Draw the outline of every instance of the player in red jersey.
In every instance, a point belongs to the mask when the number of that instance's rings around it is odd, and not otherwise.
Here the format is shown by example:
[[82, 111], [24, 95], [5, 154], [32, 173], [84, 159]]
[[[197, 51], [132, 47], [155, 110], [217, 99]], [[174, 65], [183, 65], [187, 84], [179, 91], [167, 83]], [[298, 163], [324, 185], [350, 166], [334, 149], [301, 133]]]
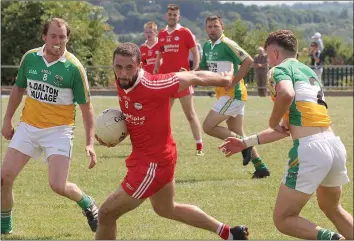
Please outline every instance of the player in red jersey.
[[141, 58], [143, 65], [143, 69], [151, 74], [153, 73], [153, 71], [155, 64], [157, 56], [157, 54], [159, 50], [157, 34], [157, 25], [152, 21], [148, 21], [144, 26], [144, 35], [146, 39], [145, 43], [141, 45], [140, 49], [141, 53]]
[[[98, 229], [96, 233], [96, 239], [116, 239], [116, 222], [118, 218], [142, 204], [148, 197], [154, 210], [159, 216], [178, 221], [196, 227], [215, 232], [223, 239], [248, 239], [248, 230], [246, 226], [236, 226], [231, 228], [208, 215], [199, 208], [193, 205], [177, 203], [174, 200], [175, 185], [174, 174], [177, 156], [176, 145], [171, 133], [170, 120], [170, 105], [169, 100], [171, 96], [191, 85], [212, 86], [228, 86], [231, 82], [231, 74], [223, 75], [207, 71], [189, 72], [181, 72], [157, 75], [152, 75], [141, 68], [141, 56], [138, 46], [132, 43], [122, 43], [116, 49], [113, 56], [113, 64], [118, 91], [120, 107], [125, 117], [132, 144], [132, 152], [126, 160], [128, 171], [121, 185], [103, 203], [99, 209], [98, 220]], [[96, 136], [101, 145], [106, 145]]]
[[[165, 74], [173, 72], [177, 72], [183, 70], [189, 70], [189, 51], [191, 51], [193, 55], [193, 70], [195, 70], [199, 67], [200, 57], [193, 35], [189, 29], [181, 26], [179, 23], [180, 13], [179, 7], [175, 4], [169, 4], [168, 9], [166, 14], [167, 24], [166, 28], [160, 31], [158, 35], [160, 50], [155, 63], [154, 74], [160, 73], [161, 74]], [[204, 155], [202, 140], [202, 132], [200, 123], [194, 107], [193, 98], [193, 92], [194, 94], [193, 86], [192, 86], [172, 96], [171, 105], [172, 106], [175, 98], [179, 98], [183, 110], [191, 127], [192, 133], [196, 143], [197, 155]], [[160, 61], [162, 58], [162, 64]]]

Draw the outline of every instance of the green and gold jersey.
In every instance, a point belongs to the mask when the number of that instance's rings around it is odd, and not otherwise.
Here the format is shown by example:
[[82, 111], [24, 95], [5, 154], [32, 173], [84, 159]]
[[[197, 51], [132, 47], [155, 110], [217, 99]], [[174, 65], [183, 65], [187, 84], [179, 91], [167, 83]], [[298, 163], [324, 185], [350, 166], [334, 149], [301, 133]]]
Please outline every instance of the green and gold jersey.
[[272, 68], [268, 73], [268, 79], [269, 77], [268, 85], [273, 101], [276, 97], [276, 85], [281, 81], [291, 81], [295, 92], [295, 96], [288, 113], [284, 118], [289, 119], [289, 124], [296, 126], [309, 126], [313, 127], [320, 126], [330, 126], [331, 121], [327, 111], [327, 106], [321, 85], [315, 72], [305, 65], [294, 58], [290, 58], [285, 60], [280, 64]]
[[[239, 66], [242, 62], [244, 60], [249, 56], [247, 52], [237, 45], [239, 44], [223, 35], [213, 44], [210, 40], [204, 44], [203, 49], [203, 55], [200, 63], [199, 68], [203, 70], [207, 70], [215, 72], [234, 71], [234, 76], [238, 72]], [[247, 91], [246, 89], [243, 78], [232, 90], [226, 91], [224, 87], [216, 87], [216, 97], [218, 98], [222, 96], [230, 96], [231, 98], [244, 101], [247, 100]]]
[[27, 88], [27, 94], [24, 107], [22, 111], [21, 121], [38, 128], [45, 128], [64, 125], [74, 125], [75, 115], [75, 105], [86, 103], [90, 101], [89, 87], [85, 70], [77, 58], [72, 54], [67, 51], [56, 61], [48, 63], [43, 56], [43, 47], [30, 50], [22, 57], [19, 71], [16, 80], [16, 85], [21, 88]]

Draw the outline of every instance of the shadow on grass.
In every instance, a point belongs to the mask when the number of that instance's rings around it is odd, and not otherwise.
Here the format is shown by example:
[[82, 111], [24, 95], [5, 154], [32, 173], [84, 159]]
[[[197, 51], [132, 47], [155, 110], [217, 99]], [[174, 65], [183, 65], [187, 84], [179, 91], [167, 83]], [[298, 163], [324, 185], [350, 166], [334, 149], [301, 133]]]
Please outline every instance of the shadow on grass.
[[69, 233], [64, 233], [60, 235], [46, 236], [28, 236], [12, 234], [6, 235], [1, 235], [1, 240], [58, 240], [62, 238], [63, 236], [66, 237], [70, 237], [73, 235]]
[[211, 182], [216, 181], [214, 182], [225, 181], [231, 181], [235, 179], [224, 179], [220, 178], [218, 179], [201, 179], [197, 180], [197, 179], [179, 180], [177, 179], [175, 180], [176, 184], [185, 184], [196, 183], [207, 182]]
[[128, 157], [130, 155], [100, 155], [96, 157], [99, 158], [112, 159], [117, 158], [122, 158], [124, 159]]
[[[119, 146], [131, 146], [131, 143], [129, 142], [123, 142], [118, 144], [114, 147], [110, 147], [113, 148], [117, 148]], [[97, 146], [101, 146], [103, 145], [99, 144], [96, 140], [94, 143], [95, 148]]]

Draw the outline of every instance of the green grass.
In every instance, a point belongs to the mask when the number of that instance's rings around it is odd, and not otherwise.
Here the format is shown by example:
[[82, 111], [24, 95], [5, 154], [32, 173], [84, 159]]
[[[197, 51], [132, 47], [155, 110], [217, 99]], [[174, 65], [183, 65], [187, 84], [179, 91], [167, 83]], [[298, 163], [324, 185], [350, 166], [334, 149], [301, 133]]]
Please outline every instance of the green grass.
[[[172, 129], [178, 148], [179, 156], [176, 174], [176, 201], [195, 204], [219, 220], [231, 225], [247, 224], [252, 234], [251, 239], [293, 239], [278, 232], [273, 224], [272, 215], [276, 196], [287, 160], [287, 155], [292, 143], [290, 139], [258, 147], [260, 153], [271, 171], [271, 177], [263, 180], [252, 180], [249, 173], [254, 171], [252, 165], [242, 167], [241, 154], [227, 159], [216, 148], [222, 141], [203, 135], [206, 154], [203, 158], [195, 156], [194, 141], [187, 121], [177, 101], [172, 111]], [[94, 238], [78, 206], [73, 202], [57, 195], [49, 189], [46, 164], [41, 160], [31, 160], [16, 180], [14, 187], [15, 197], [15, 205], [13, 211], [14, 233], [0, 239], [54, 239], [58, 240], [71, 239], [81, 240]], [[126, 172], [124, 161], [131, 149], [129, 138], [114, 148], [109, 149], [98, 145], [94, 146], [99, 160], [97, 166], [93, 170], [88, 169], [89, 161], [84, 152], [84, 133], [81, 114], [78, 108], [76, 135], [69, 179], [76, 184], [100, 203], [119, 185]], [[158, 217], [153, 211], [148, 201], [137, 209], [123, 216], [118, 222], [118, 239], [218, 239], [216, 234]], [[333, 130], [340, 136], [347, 149], [347, 166], [350, 179], [353, 180], [353, 97], [328, 97], [329, 110], [333, 121]], [[270, 98], [251, 97], [247, 103], [245, 117], [246, 133], [251, 134], [266, 129], [272, 105]], [[335, 230], [333, 226], [317, 206], [316, 197], [313, 197], [301, 214], [321, 226]], [[197, 97], [194, 101], [201, 123], [216, 99], [207, 97]], [[108, 107], [116, 107], [118, 103], [117, 98], [108, 98], [94, 97], [93, 102], [96, 114]], [[349, 212], [353, 214], [353, 181], [348, 185], [344, 185], [342, 204]], [[2, 98], [2, 117], [6, 109], [8, 98]], [[2, 139], [2, 158], [9, 142]], [[19, 119], [19, 110], [15, 118], [15, 124]]]

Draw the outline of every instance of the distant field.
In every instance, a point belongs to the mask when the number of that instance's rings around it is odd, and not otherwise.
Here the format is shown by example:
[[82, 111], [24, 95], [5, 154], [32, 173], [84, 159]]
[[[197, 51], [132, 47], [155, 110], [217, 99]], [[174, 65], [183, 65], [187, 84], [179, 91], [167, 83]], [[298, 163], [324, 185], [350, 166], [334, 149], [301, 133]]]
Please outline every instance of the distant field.
[[[293, 239], [278, 232], [272, 223], [272, 214], [278, 189], [287, 160], [287, 155], [292, 143], [290, 139], [277, 143], [261, 146], [258, 149], [271, 171], [271, 177], [263, 180], [252, 180], [250, 172], [254, 171], [252, 165], [243, 168], [240, 155], [227, 159], [216, 148], [222, 141], [203, 135], [206, 154], [203, 158], [195, 156], [194, 143], [188, 123], [177, 101], [172, 111], [172, 127], [174, 136], [178, 146], [179, 156], [176, 175], [176, 201], [195, 204], [221, 221], [231, 225], [246, 224], [249, 228], [253, 239], [266, 239], [270, 240]], [[31, 160], [15, 182], [15, 205], [13, 210], [14, 230], [12, 235], [4, 236], [0, 239], [25, 239], [86, 240], [95, 238], [75, 202], [60, 197], [49, 189], [46, 164], [41, 160]], [[98, 145], [95, 146], [99, 164], [92, 170], [88, 169], [89, 160], [84, 154], [84, 132], [80, 110], [78, 109], [77, 124], [70, 179], [100, 203], [119, 185], [126, 172], [124, 161], [131, 149], [129, 138], [115, 148], [108, 149]], [[118, 239], [133, 240], [151, 239], [176, 240], [196, 239], [201, 240], [219, 239], [216, 234], [158, 217], [153, 211], [148, 200], [140, 207], [118, 220]], [[347, 149], [347, 166], [351, 183], [343, 188], [343, 205], [351, 214], [353, 211], [353, 97], [328, 97], [329, 110], [333, 121], [333, 130], [340, 136]], [[246, 133], [251, 134], [264, 129], [267, 125], [272, 105], [270, 98], [251, 97], [247, 103], [245, 117]], [[334, 227], [319, 210], [314, 196], [301, 214], [321, 226], [334, 229]], [[202, 123], [215, 99], [207, 97], [197, 97], [195, 101], [197, 112]], [[116, 107], [118, 102], [116, 97], [94, 97], [93, 102], [96, 114], [108, 107]], [[9, 99], [2, 98], [2, 119]], [[2, 158], [9, 142], [2, 139]], [[19, 110], [14, 121], [18, 124]]]

